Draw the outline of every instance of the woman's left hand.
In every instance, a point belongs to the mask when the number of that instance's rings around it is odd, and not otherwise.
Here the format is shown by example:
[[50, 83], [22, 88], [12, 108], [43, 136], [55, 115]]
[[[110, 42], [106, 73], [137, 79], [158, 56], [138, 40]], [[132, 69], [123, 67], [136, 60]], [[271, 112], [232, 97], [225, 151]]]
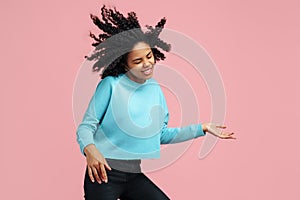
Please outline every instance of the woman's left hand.
[[213, 123], [203, 123], [202, 126], [203, 131], [209, 133], [222, 139], [237, 139], [232, 135], [235, 133], [231, 132], [224, 132], [220, 129], [225, 129], [226, 127], [225, 125], [221, 125]]

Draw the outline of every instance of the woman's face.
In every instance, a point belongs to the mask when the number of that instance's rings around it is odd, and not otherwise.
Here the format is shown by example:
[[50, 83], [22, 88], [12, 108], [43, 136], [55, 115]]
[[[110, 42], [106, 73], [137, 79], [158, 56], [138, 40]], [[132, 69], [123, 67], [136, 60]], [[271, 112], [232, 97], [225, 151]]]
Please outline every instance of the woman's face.
[[127, 57], [127, 62], [126, 69], [128, 70], [127, 75], [130, 79], [134, 81], [139, 83], [143, 83], [148, 79], [152, 77], [154, 68], [155, 60], [152, 51], [150, 47], [147, 43], [143, 42], [138, 42], [129, 53]]

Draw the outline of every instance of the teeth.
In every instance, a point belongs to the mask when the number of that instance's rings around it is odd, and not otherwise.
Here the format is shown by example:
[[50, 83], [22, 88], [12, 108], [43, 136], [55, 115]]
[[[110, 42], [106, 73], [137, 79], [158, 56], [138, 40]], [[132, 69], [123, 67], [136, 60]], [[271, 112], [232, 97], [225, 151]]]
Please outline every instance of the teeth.
[[151, 73], [152, 69], [151, 68], [149, 69], [144, 71], [143, 73], [147, 75]]

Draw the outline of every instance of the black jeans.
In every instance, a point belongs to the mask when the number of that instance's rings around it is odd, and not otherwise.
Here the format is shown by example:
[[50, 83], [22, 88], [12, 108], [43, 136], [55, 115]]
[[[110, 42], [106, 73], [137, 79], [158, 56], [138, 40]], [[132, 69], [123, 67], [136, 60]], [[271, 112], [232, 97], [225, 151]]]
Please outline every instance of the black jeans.
[[111, 171], [107, 170], [108, 179], [108, 183], [101, 182], [103, 183], [99, 184], [96, 180], [93, 184], [90, 179], [86, 170], [84, 184], [85, 199], [88, 200], [118, 200], [116, 199], [125, 200], [170, 200], [151, 180], [142, 173], [134, 173], [124, 172], [113, 169]]

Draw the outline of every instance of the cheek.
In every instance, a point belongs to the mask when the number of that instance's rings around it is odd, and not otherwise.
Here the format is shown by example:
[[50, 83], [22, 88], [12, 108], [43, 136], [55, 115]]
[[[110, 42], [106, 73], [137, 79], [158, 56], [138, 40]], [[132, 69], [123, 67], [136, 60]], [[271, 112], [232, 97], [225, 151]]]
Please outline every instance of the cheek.
[[130, 70], [133, 71], [137, 71], [142, 68], [142, 65], [140, 64], [133, 64], [129, 66]]

